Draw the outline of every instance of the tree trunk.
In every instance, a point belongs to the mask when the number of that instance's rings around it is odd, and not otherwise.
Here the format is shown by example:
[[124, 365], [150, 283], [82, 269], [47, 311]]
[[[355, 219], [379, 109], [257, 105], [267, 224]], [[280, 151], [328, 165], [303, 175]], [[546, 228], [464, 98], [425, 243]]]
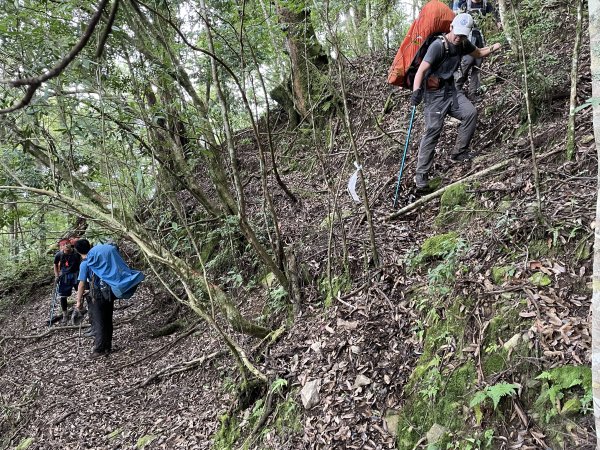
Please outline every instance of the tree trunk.
[[567, 141], [566, 145], [567, 155], [567, 159], [572, 160], [575, 152], [575, 142], [574, 138], [575, 132], [575, 109], [577, 105], [577, 83], [578, 61], [580, 52], [582, 28], [582, 18], [583, 0], [579, 0], [577, 10], [577, 22], [575, 40], [572, 57], [571, 76], [571, 84], [570, 99], [569, 116], [567, 128]]
[[[593, 401], [596, 435], [597, 439], [596, 448], [600, 450], [600, 196], [597, 192], [596, 205], [595, 231], [592, 285], [593, 289], [591, 309], [592, 313], [592, 354], [591, 358], [592, 376]], [[589, 0], [589, 27], [591, 60], [592, 98], [600, 98], [600, 46], [600, 0]], [[600, 106], [593, 103], [593, 123], [596, 146], [598, 155], [600, 156]], [[600, 188], [600, 171], [599, 169], [597, 185]]]
[[10, 252], [12, 256], [18, 256], [18, 226], [17, 217], [18, 211], [16, 202], [8, 204], [10, 205], [9, 211], [10, 209], [12, 212], [10, 216], [9, 226]]
[[503, 30], [510, 47], [514, 54], [518, 54], [518, 47], [513, 36], [513, 31], [512, 27], [511, 22], [508, 18], [508, 11], [507, 7], [506, 0], [498, 0], [498, 10]]
[[295, 111], [303, 118], [309, 116], [321, 96], [324, 83], [320, 81], [322, 77], [321, 70], [328, 66], [329, 60], [324, 50], [317, 39], [312, 25], [310, 21], [310, 9], [305, 9], [299, 12], [292, 11], [284, 7], [278, 6], [278, 12], [282, 26], [285, 30], [286, 38], [286, 50], [290, 59], [291, 69], [290, 79], [291, 83], [291, 92]]
[[375, 50], [375, 45], [374, 41], [373, 32], [374, 22], [372, 16], [372, 8], [370, 0], [366, 0], [365, 5], [366, 33], [367, 31], [367, 46], [370, 54]]
[[45, 255], [47, 239], [47, 232], [46, 213], [48, 209], [47, 205], [43, 205], [40, 209], [39, 215], [39, 219], [37, 224], [38, 230], [38, 237], [37, 235], [38, 243], [38, 256], [42, 259]]

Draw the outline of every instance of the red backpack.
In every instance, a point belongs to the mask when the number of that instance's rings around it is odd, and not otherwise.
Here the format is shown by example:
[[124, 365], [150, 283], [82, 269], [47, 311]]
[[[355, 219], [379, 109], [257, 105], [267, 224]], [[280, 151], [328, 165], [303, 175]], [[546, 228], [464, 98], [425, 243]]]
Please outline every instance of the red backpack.
[[449, 32], [451, 23], [455, 16], [454, 12], [444, 3], [438, 0], [430, 0], [422, 9], [417, 18], [410, 27], [403, 41], [398, 50], [388, 74], [388, 82], [399, 87], [412, 88], [414, 77], [419, 66], [429, 46], [439, 34]]

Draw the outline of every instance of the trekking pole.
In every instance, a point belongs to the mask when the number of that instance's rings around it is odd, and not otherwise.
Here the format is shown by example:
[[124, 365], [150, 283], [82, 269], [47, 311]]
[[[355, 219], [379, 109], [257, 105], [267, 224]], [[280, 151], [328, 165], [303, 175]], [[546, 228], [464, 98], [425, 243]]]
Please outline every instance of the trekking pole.
[[405, 160], [410, 139], [413, 122], [416, 109], [416, 106], [413, 105], [406, 139], [401, 165], [398, 177], [397, 185], [396, 186], [394, 200], [393, 205], [394, 209], [396, 207], [399, 189], [402, 175], [405, 163]]
[[52, 301], [50, 311], [49, 323], [48, 326], [51, 327], [55, 308], [56, 302], [58, 295], [58, 281], [56, 281], [54, 287], [54, 289]]

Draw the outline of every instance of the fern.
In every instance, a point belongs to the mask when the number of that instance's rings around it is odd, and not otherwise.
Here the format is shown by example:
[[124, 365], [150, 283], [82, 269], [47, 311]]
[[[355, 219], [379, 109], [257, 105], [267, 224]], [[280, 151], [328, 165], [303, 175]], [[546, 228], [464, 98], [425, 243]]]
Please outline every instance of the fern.
[[502, 397], [509, 396], [511, 397], [516, 394], [516, 389], [519, 388], [519, 385], [511, 383], [502, 382], [491, 386], [488, 386], [483, 390], [476, 393], [470, 403], [470, 407], [477, 407], [483, 403], [488, 398], [492, 400], [494, 409], [496, 409]]
[[279, 378], [276, 378], [271, 385], [271, 392], [276, 393], [283, 391], [283, 390], [288, 384], [287, 380]]
[[566, 403], [579, 397], [573, 388], [579, 388], [583, 390], [583, 395], [580, 401], [581, 405], [580, 412], [585, 414], [589, 412], [592, 401], [592, 388], [591, 371], [589, 367], [579, 366], [564, 366], [540, 373], [535, 379], [543, 381], [541, 392], [535, 403], [538, 408], [548, 404], [548, 409], [545, 411], [544, 418], [547, 424], [555, 416], [562, 413], [558, 408], [559, 403], [568, 404]]
[[502, 397], [507, 396], [511, 397], [516, 394], [516, 390], [519, 386], [515, 384], [507, 383], [503, 382], [487, 388], [488, 390], [488, 395], [492, 400], [494, 404], [494, 409], [496, 409], [499, 402]]

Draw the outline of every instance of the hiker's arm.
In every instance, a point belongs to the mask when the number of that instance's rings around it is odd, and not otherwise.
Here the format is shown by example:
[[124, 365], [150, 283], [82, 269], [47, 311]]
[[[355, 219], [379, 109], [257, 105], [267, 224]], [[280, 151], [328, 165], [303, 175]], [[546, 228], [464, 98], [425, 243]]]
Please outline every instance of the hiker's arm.
[[58, 264], [55, 263], [54, 266], [54, 272], [55, 278], [58, 278], [60, 274]]
[[413, 91], [415, 91], [422, 87], [423, 77], [424, 79], [424, 74], [430, 69], [431, 65], [428, 61], [423, 61], [420, 65], [415, 76], [413, 84]]
[[[501, 47], [501, 43], [496, 43], [491, 46], [486, 47], [482, 48], [476, 48], [476, 50], [470, 53], [470, 56], [476, 59], [486, 57], [493, 53], [498, 51]], [[416, 78], [415, 76], [415, 80], [416, 82]]]
[[76, 309], [81, 309], [82, 307], [83, 294], [85, 289], [85, 282], [83, 281], [79, 281], [76, 297]]

